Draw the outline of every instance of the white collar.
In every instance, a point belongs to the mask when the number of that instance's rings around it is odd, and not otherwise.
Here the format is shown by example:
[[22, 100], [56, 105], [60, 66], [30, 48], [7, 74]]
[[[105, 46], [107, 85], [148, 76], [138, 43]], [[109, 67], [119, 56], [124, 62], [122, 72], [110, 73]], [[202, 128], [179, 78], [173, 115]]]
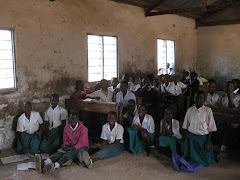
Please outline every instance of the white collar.
[[238, 87], [237, 89], [232, 92], [236, 93], [240, 90], [239, 89]]
[[[109, 122], [108, 124], [107, 122], [107, 128], [110, 132], [111, 131], [110, 126]], [[116, 127], [117, 129], [117, 122], [115, 122], [114, 129], [113, 127], [112, 132]]]
[[74, 131], [78, 128], [78, 122], [74, 128], [72, 128], [71, 124], [70, 127], [73, 132]]

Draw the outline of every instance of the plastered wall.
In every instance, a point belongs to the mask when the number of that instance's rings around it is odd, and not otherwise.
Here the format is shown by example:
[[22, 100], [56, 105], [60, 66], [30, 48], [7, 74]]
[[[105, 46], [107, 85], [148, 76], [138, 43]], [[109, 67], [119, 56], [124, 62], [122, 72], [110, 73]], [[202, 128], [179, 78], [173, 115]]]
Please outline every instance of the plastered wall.
[[231, 80], [235, 78], [240, 78], [239, 69], [240, 71], [240, 24], [230, 25], [207, 27], [202, 27], [198, 28], [198, 41], [197, 39], [198, 45], [198, 53], [197, 68], [199, 73], [203, 76], [209, 78], [213, 78], [217, 80], [218, 87], [221, 89], [223, 88], [226, 81]]
[[197, 47], [197, 33], [194, 20], [174, 15], [158, 16], [145, 18], [143, 9], [124, 4], [117, 3], [107, 0], [57, 0], [53, 2], [46, 0], [0, 0], [0, 27], [15, 28], [16, 64], [17, 82], [18, 90], [10, 92], [0, 92], [0, 149], [7, 148], [12, 146], [15, 135], [16, 124], [18, 115], [22, 113], [22, 101], [27, 100], [33, 102], [33, 109], [42, 113], [49, 105], [49, 97], [53, 92], [58, 93], [61, 98], [61, 103], [64, 107], [64, 99], [69, 97], [74, 89], [74, 83], [76, 79], [82, 79], [87, 81], [87, 33], [103, 35], [114, 35], [118, 37], [119, 75], [125, 72], [135, 74], [152, 72], [157, 74], [157, 38], [175, 40], [176, 48], [176, 71], [181, 73], [182, 69], [196, 69]]

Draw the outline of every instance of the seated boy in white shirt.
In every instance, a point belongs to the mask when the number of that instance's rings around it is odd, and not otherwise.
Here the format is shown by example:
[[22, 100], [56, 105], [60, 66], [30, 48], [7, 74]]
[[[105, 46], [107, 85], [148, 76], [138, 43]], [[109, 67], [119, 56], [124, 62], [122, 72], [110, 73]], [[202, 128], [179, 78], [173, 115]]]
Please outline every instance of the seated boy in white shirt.
[[216, 127], [215, 122], [211, 108], [204, 106], [205, 98], [205, 92], [198, 90], [195, 94], [194, 98], [196, 105], [191, 107], [187, 110], [182, 128], [187, 130], [188, 131], [184, 144], [184, 153], [183, 157], [188, 159], [193, 162], [204, 165], [205, 166], [210, 166], [213, 162], [214, 160], [213, 149], [211, 141], [212, 132], [217, 131]]
[[101, 139], [104, 140], [100, 143], [96, 144], [96, 147], [100, 149], [99, 151], [94, 154], [90, 157], [92, 161], [92, 162], [96, 162], [96, 161], [105, 159], [116, 156], [120, 155], [123, 151], [124, 149], [124, 145], [123, 136], [124, 130], [122, 126], [123, 125], [118, 124], [117, 121], [117, 116], [116, 112], [112, 111], [108, 113], [108, 123], [104, 124], [102, 128]]
[[24, 110], [25, 112], [19, 117], [17, 125], [17, 132], [19, 132], [20, 136], [18, 139], [17, 146], [17, 152], [20, 153], [29, 154], [33, 155], [39, 152], [39, 146], [41, 141], [42, 127], [43, 120], [38, 112], [32, 111], [32, 107], [30, 102], [24, 102]]
[[170, 147], [170, 149], [173, 154], [177, 154], [177, 142], [179, 142], [181, 140], [182, 136], [179, 131], [180, 130], [179, 121], [173, 119], [173, 113], [171, 109], [166, 109], [165, 112], [165, 116], [163, 120], [161, 120], [160, 125], [160, 133], [161, 135], [159, 137], [159, 146], [164, 147]]
[[61, 145], [61, 141], [63, 136], [63, 130], [66, 124], [66, 120], [68, 119], [68, 114], [66, 110], [58, 105], [59, 101], [59, 96], [56, 94], [52, 94], [50, 98], [51, 107], [49, 107], [45, 113], [44, 121], [45, 125], [45, 136], [44, 136], [40, 146], [40, 150], [45, 153], [51, 154], [57, 151], [57, 149], [59, 149]]
[[222, 96], [218, 93], [216, 91], [216, 81], [212, 79], [210, 79], [209, 81], [208, 79], [207, 88], [207, 98], [205, 104], [207, 106], [217, 106], [221, 105], [221, 100]]
[[106, 79], [102, 79], [101, 82], [101, 89], [98, 90], [90, 94], [87, 94], [86, 97], [90, 98], [97, 99], [104, 102], [112, 102], [113, 94], [113, 92], [109, 89], [108, 88], [108, 81]]
[[141, 105], [138, 110], [138, 115], [137, 113], [135, 117], [134, 115], [132, 127], [127, 129], [129, 134], [129, 149], [135, 154], [139, 153], [142, 149], [142, 145], [145, 144], [146, 146], [147, 155], [149, 155], [150, 151], [150, 148], [154, 149], [153, 143], [155, 135], [155, 126], [154, 121], [151, 115], [147, 114], [146, 115], [147, 110], [145, 105]]

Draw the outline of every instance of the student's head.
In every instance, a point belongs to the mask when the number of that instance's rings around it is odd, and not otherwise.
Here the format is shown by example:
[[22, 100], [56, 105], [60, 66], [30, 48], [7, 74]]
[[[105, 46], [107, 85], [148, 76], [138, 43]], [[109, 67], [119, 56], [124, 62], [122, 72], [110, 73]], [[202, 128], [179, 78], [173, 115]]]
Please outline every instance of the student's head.
[[52, 106], [52, 108], [54, 108], [58, 105], [59, 101], [59, 97], [58, 94], [52, 94], [50, 98], [50, 102]]
[[170, 76], [167, 74], [165, 74], [164, 79], [164, 83], [167, 84], [170, 82]]
[[117, 115], [115, 111], [110, 111], [108, 114], [107, 119], [108, 117], [108, 122], [110, 126], [114, 126], [117, 121]]
[[200, 90], [199, 90], [195, 93], [194, 100], [196, 104], [196, 107], [199, 108], [203, 105], [206, 99], [205, 93], [206, 94], [204, 91]]
[[77, 80], [76, 83], [76, 90], [84, 90], [84, 84], [82, 80]]
[[138, 79], [138, 83], [140, 84], [144, 83], [141, 81], [143, 81], [143, 77], [139, 77]]
[[232, 93], [234, 90], [234, 83], [232, 81], [228, 81], [226, 84], [226, 91]]
[[101, 87], [103, 90], [107, 90], [108, 86], [108, 81], [106, 79], [102, 79], [101, 82]]
[[115, 88], [118, 84], [119, 83], [117, 77], [116, 79], [115, 77], [111, 79], [111, 85]]
[[128, 87], [128, 82], [126, 81], [122, 81], [120, 84], [120, 91], [125, 94], [127, 93]]
[[214, 79], [210, 79], [209, 81], [208, 79], [207, 88], [208, 93], [212, 93], [212, 94], [216, 92], [216, 81]]
[[128, 99], [128, 104], [127, 105], [128, 111], [133, 112], [134, 112], [136, 105], [135, 100], [131, 99], [129, 101]]
[[176, 83], [180, 81], [180, 76], [178, 75], [174, 75], [173, 77], [174, 79], [175, 84]]
[[143, 119], [145, 115], [147, 112], [147, 110], [146, 105], [143, 104], [139, 106], [138, 110], [138, 114], [141, 119]]
[[196, 73], [195, 72], [191, 72], [190, 75], [190, 79], [193, 80], [196, 78]]
[[129, 75], [127, 74], [123, 74], [122, 79], [122, 81], [126, 81], [129, 82]]
[[187, 71], [185, 73], [187, 78], [189, 76], [189, 72]]
[[130, 76], [129, 78], [129, 82], [135, 83], [135, 77], [134, 76]]
[[167, 63], [167, 69], [171, 68], [170, 67], [170, 63]]
[[234, 90], [235, 90], [240, 87], [240, 80], [238, 79], [233, 79], [232, 81], [234, 84]]
[[157, 87], [159, 86], [159, 79], [154, 79], [153, 84], [156, 88]]
[[77, 112], [71, 112], [69, 116], [69, 123], [73, 129], [74, 127], [75, 129], [75, 127], [77, 124], [79, 120], [79, 116]]
[[174, 118], [173, 117], [173, 113], [172, 109], [168, 108], [164, 110], [166, 111], [164, 113], [165, 117], [169, 118], [170, 119]]
[[195, 78], [198, 78], [198, 73], [195, 73]]
[[150, 81], [149, 77], [148, 76], [143, 79], [143, 84], [147, 86], [149, 86], [151, 84]]
[[24, 102], [23, 105], [24, 111], [25, 113], [30, 114], [31, 110], [32, 110], [32, 106], [30, 102]]

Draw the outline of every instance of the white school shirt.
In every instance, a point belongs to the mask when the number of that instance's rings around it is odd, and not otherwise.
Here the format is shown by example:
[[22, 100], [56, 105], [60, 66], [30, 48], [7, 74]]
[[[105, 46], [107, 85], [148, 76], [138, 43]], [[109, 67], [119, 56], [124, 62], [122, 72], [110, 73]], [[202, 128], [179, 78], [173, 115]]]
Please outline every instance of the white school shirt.
[[108, 91], [107, 97], [102, 91], [102, 89], [101, 89], [99, 90], [98, 90], [90, 94], [87, 94], [86, 97], [90, 97], [94, 98], [95, 97], [99, 97], [101, 101], [106, 102], [112, 102], [113, 94], [114, 93], [110, 90], [108, 88], [107, 92]]
[[[134, 83], [130, 82], [128, 82], [128, 90], [130, 91], [134, 91], [135, 89], [135, 87]], [[120, 82], [117, 86], [117, 88], [120, 88], [120, 84], [121, 84]]]
[[155, 126], [154, 121], [151, 115], [147, 114], [145, 114], [142, 124], [140, 122], [139, 116], [137, 113], [135, 117], [134, 115], [133, 122], [132, 124], [138, 125], [142, 127], [148, 131], [150, 133], [154, 133], [155, 131]]
[[107, 140], [109, 144], [111, 144], [115, 142], [116, 140], [120, 140], [120, 143], [124, 143], [123, 136], [124, 130], [123, 126], [117, 123], [115, 123], [115, 125], [113, 129], [111, 130], [113, 131], [111, 131], [109, 123], [107, 123], [103, 125], [102, 130], [101, 136], [100, 138], [104, 140]]
[[109, 89], [109, 90], [113, 92], [117, 87], [113, 88], [113, 86], [111, 86], [107, 88]]
[[137, 84], [134, 91], [136, 92], [137, 90], [141, 88], [141, 85], [139, 84]]
[[[180, 129], [179, 121], [174, 119], [172, 119], [172, 130], [173, 134], [172, 137], [176, 137], [177, 139], [181, 139], [182, 137], [182, 136], [179, 131]], [[163, 124], [163, 120], [161, 120], [160, 125], [160, 134], [162, 132]], [[169, 131], [169, 124], [167, 127]]]
[[57, 105], [54, 109], [51, 107], [49, 107], [45, 113], [44, 120], [49, 122], [49, 130], [52, 130], [50, 129], [55, 128], [61, 125], [62, 124], [62, 120], [66, 120], [66, 122], [68, 118], [68, 114], [67, 111], [63, 108]]
[[190, 132], [197, 135], [205, 135], [210, 133], [211, 132], [217, 131], [216, 124], [215, 126], [215, 121], [213, 116], [212, 109], [203, 105], [201, 108], [197, 109], [196, 106], [193, 106], [188, 109], [186, 114], [185, 117], [182, 128], [185, 129], [186, 129]]
[[188, 88], [187, 87], [187, 85], [179, 81], [179, 83], [178, 81], [176, 85], [174, 82], [174, 93], [173, 91], [174, 94], [172, 95], [177, 96], [181, 94], [182, 94], [182, 89]]
[[[240, 94], [234, 93], [233, 94], [232, 98], [232, 102], [234, 106], [235, 107], [239, 107], [240, 103]], [[228, 107], [229, 103], [229, 100], [227, 94], [224, 94], [222, 98], [222, 106], [227, 107]]]
[[233, 93], [237, 93], [239, 90], [239, 88], [237, 88], [237, 89], [233, 91]]
[[29, 134], [35, 134], [33, 133], [39, 129], [39, 124], [42, 124], [43, 122], [43, 121], [39, 113], [34, 111], [31, 111], [30, 118], [30, 120], [28, 120], [24, 113], [18, 118], [17, 129], [18, 132], [25, 132]]
[[221, 104], [222, 96], [220, 94], [216, 93], [215, 92], [212, 96], [209, 92], [207, 95], [207, 98], [204, 104], [207, 105], [213, 105], [211, 106], [220, 105]]
[[126, 95], [125, 95], [123, 99], [123, 93], [121, 91], [117, 93], [116, 98], [116, 103], [123, 103], [123, 107], [125, 108], [126, 106], [127, 108], [128, 100], [133, 99], [136, 103], [136, 98], [135, 94], [130, 91], [127, 91]]
[[161, 85], [161, 92], [168, 92], [172, 95], [174, 96], [175, 92], [175, 86], [174, 82], [169, 82], [168, 86], [165, 85], [165, 83]]
[[[135, 116], [138, 112], [137, 106], [135, 106], [135, 111], [134, 109], [133, 115]], [[127, 119], [129, 118], [129, 116], [128, 111], [122, 116]]]

